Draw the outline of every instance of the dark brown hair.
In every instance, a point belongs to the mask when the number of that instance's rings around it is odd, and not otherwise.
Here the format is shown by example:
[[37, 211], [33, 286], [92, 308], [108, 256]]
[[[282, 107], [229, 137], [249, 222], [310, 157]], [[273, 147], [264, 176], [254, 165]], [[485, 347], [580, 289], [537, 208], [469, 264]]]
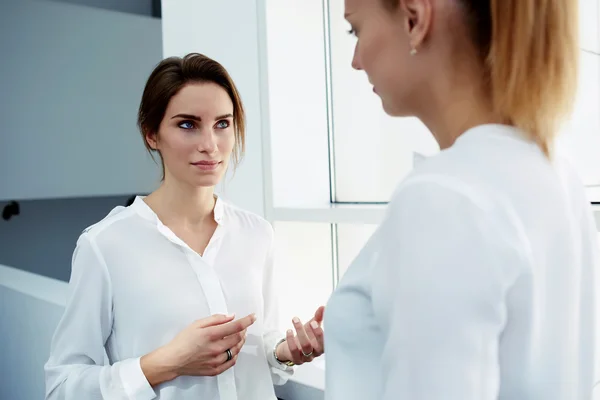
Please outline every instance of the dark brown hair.
[[[184, 86], [190, 83], [213, 83], [218, 85], [226, 91], [233, 104], [233, 114], [235, 138], [235, 143], [232, 156], [235, 168], [240, 162], [245, 150], [245, 114], [241, 98], [233, 81], [226, 69], [218, 62], [204, 55], [196, 53], [191, 53], [183, 57], [173, 57], [167, 58], [160, 62], [153, 71], [147, 81], [142, 97], [138, 114], [138, 126], [147, 149], [152, 155], [155, 150], [150, 147], [146, 139], [147, 135], [158, 134], [159, 127], [164, 117], [168, 105], [172, 97], [176, 95]], [[164, 178], [164, 162], [163, 164], [163, 180]]]
[[[485, 63], [487, 77], [490, 85], [493, 104], [496, 112], [512, 124], [526, 132], [548, 156], [561, 122], [571, 112], [576, 94], [579, 56], [578, 39], [578, 2], [569, 0], [457, 0], [465, 10], [465, 20], [469, 27], [472, 40], [477, 46]], [[393, 10], [397, 8], [400, 0], [381, 0], [388, 9]]]

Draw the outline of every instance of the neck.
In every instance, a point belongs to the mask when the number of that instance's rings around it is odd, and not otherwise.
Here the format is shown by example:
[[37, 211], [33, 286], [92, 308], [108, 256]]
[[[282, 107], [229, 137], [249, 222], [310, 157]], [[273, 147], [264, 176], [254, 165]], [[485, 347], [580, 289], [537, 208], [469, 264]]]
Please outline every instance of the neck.
[[478, 70], [466, 71], [458, 77], [448, 74], [440, 79], [429, 94], [427, 103], [422, 106], [417, 115], [432, 133], [442, 150], [451, 147], [459, 136], [471, 128], [486, 124], [506, 123], [493, 110], [492, 100], [489, 91], [476, 79], [472, 78], [478, 74]]
[[165, 225], [185, 225], [191, 227], [201, 225], [206, 221], [214, 218], [214, 212], [215, 201], [214, 194], [214, 187], [192, 187], [166, 177], [162, 185], [145, 199], [146, 203], [153, 209]]

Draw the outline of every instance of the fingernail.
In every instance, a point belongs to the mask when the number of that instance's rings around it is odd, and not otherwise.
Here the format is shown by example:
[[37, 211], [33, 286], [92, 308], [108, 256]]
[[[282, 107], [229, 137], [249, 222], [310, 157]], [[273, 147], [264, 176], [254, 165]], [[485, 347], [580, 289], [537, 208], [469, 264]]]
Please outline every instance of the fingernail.
[[287, 330], [287, 334], [290, 335], [294, 334], [293, 333], [292, 330]]
[[234, 318], [235, 316], [235, 314], [231, 313], [233, 314], [230, 314], [226, 315], [226, 318]]
[[293, 323], [298, 324], [300, 323], [300, 321], [298, 317], [294, 317], [293, 319]]
[[312, 325], [310, 326], [314, 329], [317, 329], [319, 326], [317, 322], [313, 320], [310, 325]]
[[251, 317], [251, 318], [253, 322], [256, 321], [257, 317], [256, 318], [256, 314], [253, 313]]

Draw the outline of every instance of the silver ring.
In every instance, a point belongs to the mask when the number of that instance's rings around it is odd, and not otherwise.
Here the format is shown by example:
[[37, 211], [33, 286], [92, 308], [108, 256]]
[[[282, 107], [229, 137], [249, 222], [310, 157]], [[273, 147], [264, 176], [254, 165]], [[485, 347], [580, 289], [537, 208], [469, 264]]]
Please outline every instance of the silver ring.
[[313, 355], [314, 350], [309, 353], [307, 354], [303, 352], [305, 351], [302, 351], [303, 356], [307, 358], [308, 358]]
[[226, 362], [230, 361], [231, 359], [232, 361], [233, 356], [230, 349], [228, 349], [226, 350], [227, 358]]

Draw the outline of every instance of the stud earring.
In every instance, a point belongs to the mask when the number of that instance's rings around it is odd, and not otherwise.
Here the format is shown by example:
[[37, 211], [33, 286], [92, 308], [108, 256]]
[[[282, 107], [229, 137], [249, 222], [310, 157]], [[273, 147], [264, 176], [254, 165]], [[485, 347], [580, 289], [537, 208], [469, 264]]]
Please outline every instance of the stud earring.
[[413, 56], [417, 54], [418, 52], [416, 48], [412, 48], [410, 52], [410, 55]]

